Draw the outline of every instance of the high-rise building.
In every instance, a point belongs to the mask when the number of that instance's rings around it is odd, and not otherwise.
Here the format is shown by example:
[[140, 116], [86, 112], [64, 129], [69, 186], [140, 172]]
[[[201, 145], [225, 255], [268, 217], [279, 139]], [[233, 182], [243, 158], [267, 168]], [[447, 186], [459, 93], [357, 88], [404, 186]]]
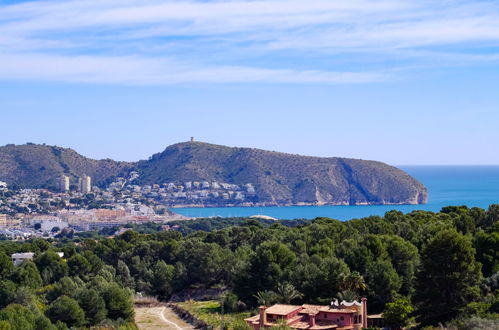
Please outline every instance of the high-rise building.
[[89, 176], [83, 175], [82, 179], [81, 177], [80, 192], [85, 193], [90, 193], [91, 191], [91, 177]]
[[70, 180], [69, 176], [63, 175], [60, 176], [58, 183], [58, 189], [63, 192], [68, 192], [70, 189]]

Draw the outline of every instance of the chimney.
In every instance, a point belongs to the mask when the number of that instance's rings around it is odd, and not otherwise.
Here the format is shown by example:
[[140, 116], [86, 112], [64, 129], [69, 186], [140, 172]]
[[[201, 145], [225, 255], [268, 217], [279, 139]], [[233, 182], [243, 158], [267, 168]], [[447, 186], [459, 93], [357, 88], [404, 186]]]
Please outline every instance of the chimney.
[[315, 326], [316, 325], [315, 314], [311, 313], [309, 314], [308, 315], [308, 319], [309, 327], [311, 328]]
[[368, 327], [367, 308], [367, 297], [366, 299], [365, 297], [361, 299], [362, 303], [362, 326], [363, 328], [367, 328]]
[[259, 321], [259, 328], [264, 328], [264, 327], [267, 322], [267, 316], [266, 311], [267, 307], [265, 306], [260, 306], [259, 309], [260, 320]]

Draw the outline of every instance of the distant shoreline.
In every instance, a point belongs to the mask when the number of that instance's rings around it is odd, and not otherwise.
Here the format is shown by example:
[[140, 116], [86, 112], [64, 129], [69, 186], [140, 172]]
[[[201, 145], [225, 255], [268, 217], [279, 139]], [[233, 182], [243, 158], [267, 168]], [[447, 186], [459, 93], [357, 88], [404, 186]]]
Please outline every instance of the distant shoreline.
[[212, 204], [177, 204], [173, 206], [166, 206], [170, 209], [195, 208], [237, 208], [242, 207], [247, 208], [270, 207], [287, 207], [316, 206], [320, 207], [321, 206], [390, 206], [413, 205], [424, 205], [427, 203], [373, 203], [361, 202], [352, 204], [344, 202], [345, 203], [307, 203], [302, 202], [298, 203], [276, 204], [272, 203], [250, 204], [249, 203], [235, 204], [218, 204], [220, 205]]

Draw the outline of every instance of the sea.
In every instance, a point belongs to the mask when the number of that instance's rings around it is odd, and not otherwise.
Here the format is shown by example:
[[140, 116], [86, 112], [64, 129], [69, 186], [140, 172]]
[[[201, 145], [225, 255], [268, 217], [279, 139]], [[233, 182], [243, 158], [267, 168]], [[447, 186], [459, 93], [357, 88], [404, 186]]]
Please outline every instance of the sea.
[[408, 213], [414, 210], [423, 210], [437, 212], [446, 206], [453, 206], [466, 205], [470, 207], [478, 207], [487, 209], [490, 204], [499, 204], [499, 166], [398, 166], [403, 170], [418, 180], [427, 187], [429, 195], [428, 203], [423, 205], [380, 205], [358, 206], [314, 206], [252, 207], [202, 208], [176, 208], [171, 210], [177, 213], [190, 217], [244, 217], [256, 215], [264, 215], [279, 219], [312, 219], [318, 217], [327, 217], [343, 221], [375, 215], [381, 216], [391, 210], [397, 210]]

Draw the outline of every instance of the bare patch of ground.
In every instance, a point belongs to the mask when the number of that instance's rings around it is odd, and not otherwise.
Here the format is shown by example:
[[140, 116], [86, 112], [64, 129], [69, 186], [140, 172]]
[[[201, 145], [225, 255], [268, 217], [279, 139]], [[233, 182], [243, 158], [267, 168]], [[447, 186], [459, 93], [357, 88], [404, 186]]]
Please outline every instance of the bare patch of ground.
[[168, 307], [162, 306], [153, 306], [149, 307], [135, 307], [135, 322], [140, 330], [153, 330], [157, 329], [176, 330], [191, 330], [195, 328], [181, 319]]

